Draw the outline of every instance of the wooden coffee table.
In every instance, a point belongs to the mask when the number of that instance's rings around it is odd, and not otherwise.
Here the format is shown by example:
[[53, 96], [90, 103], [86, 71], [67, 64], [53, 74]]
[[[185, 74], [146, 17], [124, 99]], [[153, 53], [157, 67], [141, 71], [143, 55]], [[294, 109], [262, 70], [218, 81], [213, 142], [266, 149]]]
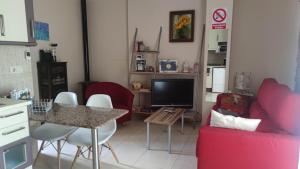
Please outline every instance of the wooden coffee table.
[[184, 112], [187, 110], [180, 108], [165, 108], [165, 107], [158, 110], [149, 117], [143, 121], [146, 123], [147, 123], [147, 147], [149, 151], [150, 149], [150, 124], [155, 124], [164, 125], [168, 126], [168, 152], [171, 153], [171, 129], [173, 124], [180, 118], [182, 119], [181, 131], [183, 134], [184, 120]]

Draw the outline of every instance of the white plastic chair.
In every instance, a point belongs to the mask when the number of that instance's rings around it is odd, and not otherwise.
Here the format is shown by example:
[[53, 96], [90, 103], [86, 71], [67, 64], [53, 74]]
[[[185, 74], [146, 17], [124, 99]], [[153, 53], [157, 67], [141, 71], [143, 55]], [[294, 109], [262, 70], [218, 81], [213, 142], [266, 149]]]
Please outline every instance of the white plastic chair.
[[[83, 147], [87, 147], [89, 151], [89, 157], [92, 145], [91, 134], [91, 130], [89, 129], [84, 128], [80, 128], [73, 132], [67, 139], [68, 144], [76, 145], [78, 149], [75, 156], [71, 166], [72, 169], [77, 159], [82, 152]], [[119, 163], [119, 161], [111, 145], [108, 141], [113, 135], [116, 132], [117, 126], [116, 120], [112, 120], [97, 129], [98, 131], [98, 145], [100, 152], [98, 152], [99, 154], [99, 165], [100, 163], [100, 154], [102, 150], [102, 145], [106, 146], [112, 152], [113, 156], [118, 163]], [[86, 106], [92, 107], [113, 108], [112, 103], [110, 96], [101, 94], [95, 94], [97, 95], [92, 95], [88, 100]], [[101, 150], [100, 148], [101, 145]]]
[[[31, 132], [31, 137], [37, 140], [42, 140], [42, 143], [39, 150], [33, 165], [35, 165], [36, 162], [44, 146], [45, 142], [50, 142], [51, 145], [52, 143], [57, 141], [57, 147], [56, 149], [58, 154], [57, 158], [58, 162], [58, 168], [60, 168], [60, 160], [61, 144], [61, 140], [67, 139], [66, 138], [66, 137], [77, 129], [76, 127], [67, 126], [63, 125], [59, 125], [50, 123], [46, 123], [38, 127]], [[54, 101], [54, 103], [69, 105], [78, 105], [77, 96], [75, 93], [71, 92], [62, 92], [57, 95], [57, 96]]]

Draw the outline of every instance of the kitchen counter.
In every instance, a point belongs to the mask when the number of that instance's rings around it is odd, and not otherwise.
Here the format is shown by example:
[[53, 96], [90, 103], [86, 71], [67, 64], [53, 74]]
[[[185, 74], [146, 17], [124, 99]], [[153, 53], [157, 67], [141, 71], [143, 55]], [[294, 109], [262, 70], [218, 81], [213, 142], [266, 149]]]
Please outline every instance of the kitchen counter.
[[0, 98], [0, 111], [1, 111], [13, 108], [15, 107], [26, 106], [31, 104], [31, 101], [18, 100], [8, 99]]

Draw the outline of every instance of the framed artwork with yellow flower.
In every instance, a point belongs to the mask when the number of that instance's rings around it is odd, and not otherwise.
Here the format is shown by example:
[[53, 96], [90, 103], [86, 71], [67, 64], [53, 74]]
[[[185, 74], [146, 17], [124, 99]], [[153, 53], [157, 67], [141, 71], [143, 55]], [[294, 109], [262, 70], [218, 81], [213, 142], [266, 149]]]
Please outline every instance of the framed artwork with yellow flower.
[[194, 20], [195, 14], [195, 10], [187, 10], [183, 11], [171, 11], [170, 14], [170, 20], [169, 37], [169, 41], [172, 42], [193, 42], [194, 40], [194, 32], [195, 18]]

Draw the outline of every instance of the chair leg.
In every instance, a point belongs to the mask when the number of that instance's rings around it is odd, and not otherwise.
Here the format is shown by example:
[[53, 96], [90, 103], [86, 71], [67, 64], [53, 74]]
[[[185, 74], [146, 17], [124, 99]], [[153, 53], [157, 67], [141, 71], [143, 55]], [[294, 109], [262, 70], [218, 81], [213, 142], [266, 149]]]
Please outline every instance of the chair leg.
[[119, 163], [119, 160], [117, 156], [110, 143], [108, 141], [107, 144], [109, 148], [112, 153], [113, 156], [117, 163]]
[[34, 167], [40, 154], [43, 149], [43, 147], [45, 143], [45, 141], [42, 141], [42, 143], [36, 157], [33, 163], [33, 165]]
[[57, 157], [58, 169], [62, 168], [61, 167], [60, 154], [61, 156], [61, 140], [58, 140], [57, 143]]
[[77, 146], [77, 151], [73, 161], [71, 165], [71, 169], [73, 169], [73, 168], [78, 157], [80, 156], [81, 148], [80, 146]]
[[101, 162], [100, 158], [102, 149], [102, 145], [98, 145], [98, 159], [99, 169], [100, 169], [100, 160]]
[[89, 148], [88, 146], [88, 159], [92, 159], [90, 158], [91, 156], [91, 147], [92, 149], [91, 145]]

